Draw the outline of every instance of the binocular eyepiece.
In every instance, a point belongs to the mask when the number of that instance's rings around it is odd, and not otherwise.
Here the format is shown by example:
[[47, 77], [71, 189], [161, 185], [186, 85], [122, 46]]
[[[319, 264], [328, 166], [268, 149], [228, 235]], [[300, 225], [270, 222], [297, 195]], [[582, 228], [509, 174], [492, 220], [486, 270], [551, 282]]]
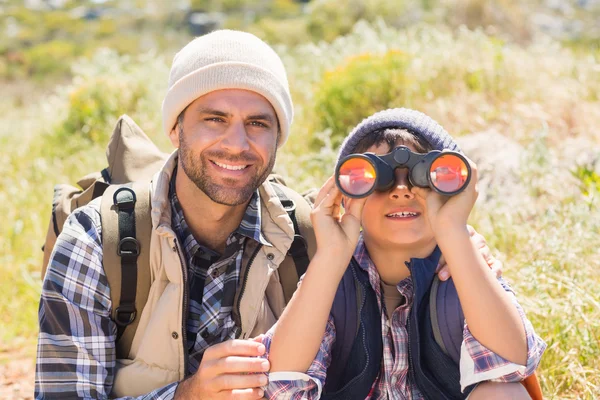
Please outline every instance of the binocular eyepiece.
[[386, 191], [392, 188], [395, 182], [395, 176], [394, 172], [396, 168], [408, 168], [408, 178], [411, 185], [423, 188], [429, 188], [443, 195], [449, 196], [458, 194], [467, 187], [471, 176], [471, 169], [468, 162], [464, 156], [456, 152], [443, 152], [436, 150], [424, 154], [412, 152], [407, 146], [398, 146], [390, 153], [379, 156], [372, 153], [352, 154], [342, 159], [336, 167], [335, 176], [336, 183], [344, 195], [353, 198], [361, 198], [370, 195], [374, 190], [381, 191]]

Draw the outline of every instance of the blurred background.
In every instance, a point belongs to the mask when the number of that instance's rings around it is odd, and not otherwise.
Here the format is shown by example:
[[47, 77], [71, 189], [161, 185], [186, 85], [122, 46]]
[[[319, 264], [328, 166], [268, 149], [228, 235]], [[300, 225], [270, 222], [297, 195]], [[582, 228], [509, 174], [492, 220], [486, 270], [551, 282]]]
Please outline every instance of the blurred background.
[[549, 345], [538, 373], [548, 399], [600, 399], [600, 133], [600, 0], [363, 0], [205, 0], [141, 1], [0, 0], [0, 287], [0, 399], [32, 398], [42, 247], [50, 216], [53, 187], [55, 183], [74, 183], [82, 176], [105, 167], [105, 148], [114, 124], [120, 115], [127, 112], [164, 151], [172, 150], [161, 130], [161, 104], [173, 55], [192, 38], [222, 27], [250, 31], [274, 46], [286, 65], [295, 106], [295, 118], [290, 139], [279, 155], [276, 168], [297, 191], [320, 185], [333, 170], [337, 148], [349, 129], [375, 111], [390, 107], [409, 107], [428, 113], [456, 137], [466, 154], [479, 165], [481, 194], [470, 221], [504, 263], [505, 272], [536, 329]]

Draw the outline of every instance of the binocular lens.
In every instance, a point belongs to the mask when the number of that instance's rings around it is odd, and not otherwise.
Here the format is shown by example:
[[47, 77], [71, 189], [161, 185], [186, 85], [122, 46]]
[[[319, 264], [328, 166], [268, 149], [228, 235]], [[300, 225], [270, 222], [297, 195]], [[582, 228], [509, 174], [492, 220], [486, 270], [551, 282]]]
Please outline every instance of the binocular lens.
[[453, 193], [458, 191], [463, 188], [468, 178], [469, 173], [468, 168], [464, 160], [457, 156], [450, 154], [446, 155], [442, 155], [435, 159], [430, 168], [430, 176], [432, 185], [440, 191], [446, 193]]
[[368, 193], [373, 188], [376, 178], [376, 173], [373, 164], [366, 159], [358, 157], [352, 157], [345, 161], [339, 168], [339, 183], [343, 191], [352, 195], [359, 196]]

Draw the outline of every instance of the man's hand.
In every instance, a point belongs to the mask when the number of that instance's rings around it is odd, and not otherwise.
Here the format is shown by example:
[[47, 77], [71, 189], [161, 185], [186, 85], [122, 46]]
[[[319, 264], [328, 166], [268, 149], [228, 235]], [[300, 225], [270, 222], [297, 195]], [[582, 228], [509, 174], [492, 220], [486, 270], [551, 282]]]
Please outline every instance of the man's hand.
[[247, 400], [261, 399], [264, 394], [261, 387], [267, 385], [267, 377], [264, 373], [268, 371], [270, 367], [268, 360], [259, 357], [265, 353], [265, 346], [261, 343], [251, 340], [231, 340], [209, 347], [204, 353], [202, 361], [197, 372], [179, 384], [175, 394], [175, 399], [188, 399], [201, 400], [224, 399]]
[[[471, 236], [472, 243], [478, 248], [484, 259], [490, 268], [496, 275], [496, 277], [500, 277], [502, 274], [503, 263], [492, 255], [485, 239], [481, 234], [477, 233], [473, 227], [469, 225], [466, 225]], [[440, 280], [444, 281], [450, 278], [450, 271], [442, 255], [440, 259], [437, 271]]]

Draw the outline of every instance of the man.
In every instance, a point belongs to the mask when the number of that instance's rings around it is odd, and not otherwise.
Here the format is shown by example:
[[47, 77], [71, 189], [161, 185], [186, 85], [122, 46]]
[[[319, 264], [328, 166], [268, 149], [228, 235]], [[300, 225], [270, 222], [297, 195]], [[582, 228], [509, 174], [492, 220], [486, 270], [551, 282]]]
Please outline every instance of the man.
[[36, 398], [79, 398], [136, 397], [152, 399], [218, 399], [222, 398], [255, 399], [262, 397], [266, 376], [252, 373], [269, 371], [269, 362], [256, 357], [264, 353], [264, 345], [250, 339], [266, 331], [281, 314], [285, 303], [277, 269], [290, 247], [294, 234], [292, 223], [271, 185], [264, 182], [273, 167], [277, 150], [287, 139], [293, 115], [293, 108], [284, 67], [280, 59], [270, 47], [253, 35], [232, 31], [217, 31], [191, 41], [175, 56], [163, 105], [163, 129], [177, 149], [154, 177], [151, 190], [152, 235], [150, 252], [151, 288], [127, 359], [117, 359], [115, 348], [117, 329], [111, 317], [111, 296], [102, 262], [100, 203], [96, 200], [72, 213], [57, 240], [44, 281], [39, 313], [40, 328], [36, 374]]

